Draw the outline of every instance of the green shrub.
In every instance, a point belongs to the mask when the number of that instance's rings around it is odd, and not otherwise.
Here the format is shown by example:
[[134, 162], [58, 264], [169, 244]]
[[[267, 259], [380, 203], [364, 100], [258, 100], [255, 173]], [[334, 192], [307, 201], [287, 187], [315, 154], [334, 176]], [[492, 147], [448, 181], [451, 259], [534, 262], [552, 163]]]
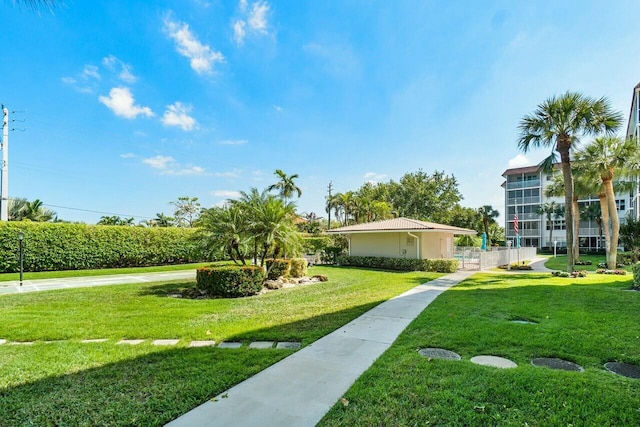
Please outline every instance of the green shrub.
[[264, 280], [264, 271], [261, 267], [255, 266], [225, 266], [223, 267], [206, 267], [198, 269], [196, 275], [197, 288], [205, 292], [210, 295], [234, 298], [255, 295], [262, 289], [262, 284]]
[[282, 276], [287, 276], [290, 274], [291, 264], [291, 260], [287, 259], [267, 259], [265, 262], [267, 270], [267, 280], [275, 280]]
[[626, 270], [614, 269], [616, 270], [609, 269], [599, 268], [601, 269], [597, 269], [596, 272], [598, 274], [624, 275], [628, 274]]
[[304, 258], [292, 258], [291, 261], [290, 273], [291, 277], [298, 278], [303, 277], [307, 275], [307, 260]]
[[633, 288], [637, 290], [640, 290], [640, 263], [635, 263], [632, 268], [633, 276]]
[[344, 250], [340, 247], [334, 246], [330, 246], [325, 248], [321, 256], [321, 261], [326, 264], [334, 264], [338, 263], [338, 259], [342, 254]]
[[19, 270], [18, 259], [18, 231], [24, 232], [24, 255], [23, 259], [25, 271], [46, 271], [145, 266], [207, 261], [214, 261], [212, 253], [205, 250], [196, 235], [196, 230], [192, 229], [169, 227], [150, 228], [118, 226], [96, 226], [81, 224], [22, 222], [0, 222], [0, 268], [0, 272], [15, 272]]
[[332, 243], [330, 237], [303, 237], [303, 249], [306, 254], [313, 254], [320, 253], [326, 249]]
[[458, 260], [454, 259], [418, 259], [398, 258], [376, 257], [346, 256], [341, 256], [337, 259], [340, 265], [393, 270], [412, 271], [423, 271], [447, 273], [452, 273], [457, 271], [458, 265]]

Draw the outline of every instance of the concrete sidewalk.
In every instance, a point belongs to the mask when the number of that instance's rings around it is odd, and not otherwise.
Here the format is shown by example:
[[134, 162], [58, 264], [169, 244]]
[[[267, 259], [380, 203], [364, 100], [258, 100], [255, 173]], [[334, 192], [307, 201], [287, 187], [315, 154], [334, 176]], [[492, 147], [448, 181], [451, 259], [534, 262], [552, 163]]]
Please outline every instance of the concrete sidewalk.
[[5, 294], [30, 292], [85, 287], [104, 286], [108, 285], [121, 284], [153, 282], [157, 281], [188, 280], [195, 280], [196, 274], [195, 269], [189, 270], [150, 273], [128, 274], [87, 277], [59, 278], [53, 279], [23, 280], [23, 286], [19, 286], [19, 281], [0, 282], [0, 295]]
[[295, 353], [173, 421], [166, 425], [173, 427], [224, 426], [259, 426], [263, 427], [300, 426], [314, 426], [343, 395], [362, 373], [367, 370], [382, 353], [387, 350], [401, 332], [441, 293], [476, 273], [460, 271], [416, 287], [390, 300], [384, 302], [344, 326]]

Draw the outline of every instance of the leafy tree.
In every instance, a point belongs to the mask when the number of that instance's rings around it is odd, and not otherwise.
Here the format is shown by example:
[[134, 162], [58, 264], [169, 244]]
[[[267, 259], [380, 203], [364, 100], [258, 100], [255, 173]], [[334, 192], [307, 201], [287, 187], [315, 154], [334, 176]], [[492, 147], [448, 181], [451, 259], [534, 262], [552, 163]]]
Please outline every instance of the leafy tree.
[[294, 193], [297, 193], [298, 198], [301, 196], [302, 192], [300, 188], [295, 184], [294, 180], [300, 176], [298, 174], [288, 175], [281, 170], [277, 168], [274, 173], [280, 180], [266, 189], [269, 191], [278, 190], [280, 195], [284, 199], [285, 205], [288, 199], [292, 197]]
[[574, 92], [568, 92], [560, 96], [549, 98], [539, 105], [533, 114], [528, 114], [523, 117], [519, 125], [520, 135], [518, 141], [519, 148], [525, 152], [532, 148], [544, 146], [553, 148], [560, 156], [564, 184], [565, 206], [565, 216], [567, 224], [567, 271], [572, 272], [574, 268], [574, 231], [573, 227], [575, 214], [572, 203], [574, 186], [571, 166], [570, 151], [574, 146], [579, 137], [586, 134], [595, 135], [602, 133], [612, 134], [618, 129], [622, 122], [622, 113], [613, 111], [608, 100], [604, 97], [596, 100]]
[[629, 215], [626, 219], [625, 223], [621, 225], [620, 230], [620, 240], [625, 249], [625, 250], [632, 251], [636, 254], [636, 260], [640, 254], [640, 221], [636, 220], [633, 215]]
[[200, 215], [202, 209], [197, 197], [182, 196], [177, 199], [177, 201], [169, 202], [175, 207], [174, 216], [174, 221], [177, 226], [182, 227], [193, 227], [194, 223]]

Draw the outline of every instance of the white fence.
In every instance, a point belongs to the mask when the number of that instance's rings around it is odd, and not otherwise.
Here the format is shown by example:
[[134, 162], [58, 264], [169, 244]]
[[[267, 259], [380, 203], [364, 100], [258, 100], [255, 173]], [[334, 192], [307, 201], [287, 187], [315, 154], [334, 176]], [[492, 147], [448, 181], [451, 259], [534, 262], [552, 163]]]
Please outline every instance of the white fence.
[[497, 248], [493, 247], [483, 251], [476, 247], [456, 247], [454, 250], [454, 256], [459, 262], [459, 268], [466, 270], [482, 270], [512, 263], [519, 263], [526, 260], [533, 260], [536, 256], [536, 247], [523, 247], [518, 249], [514, 248], [509, 249], [502, 247]]

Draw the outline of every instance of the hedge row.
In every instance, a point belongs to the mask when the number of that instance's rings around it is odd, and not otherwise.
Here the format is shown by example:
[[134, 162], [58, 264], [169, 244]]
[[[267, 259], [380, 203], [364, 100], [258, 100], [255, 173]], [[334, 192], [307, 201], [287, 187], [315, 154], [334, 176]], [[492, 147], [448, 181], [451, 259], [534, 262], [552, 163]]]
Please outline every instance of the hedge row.
[[640, 263], [635, 263], [632, 268], [633, 278], [633, 289], [638, 290], [640, 291]]
[[397, 258], [375, 257], [351, 256], [340, 256], [338, 259], [338, 264], [346, 266], [352, 266], [385, 269], [392, 270], [415, 271], [423, 271], [447, 273], [453, 273], [457, 271], [458, 267], [458, 260], [454, 259], [417, 259]]
[[264, 278], [264, 271], [262, 267], [256, 266], [226, 266], [224, 267], [206, 267], [198, 269], [196, 273], [196, 278], [197, 288], [205, 292], [210, 295], [234, 298], [255, 295], [262, 289]]
[[307, 260], [304, 258], [294, 258], [290, 259], [267, 259], [265, 263], [268, 273], [267, 280], [276, 280], [280, 277], [290, 277], [299, 278], [307, 275]]
[[46, 271], [145, 266], [208, 261], [214, 260], [212, 255], [203, 249], [199, 239], [195, 238], [196, 230], [180, 228], [152, 228], [117, 226], [96, 226], [80, 224], [50, 223], [27, 222], [0, 222], [0, 272], [15, 272], [19, 270], [18, 243], [18, 232], [24, 232], [23, 255], [24, 271]]

